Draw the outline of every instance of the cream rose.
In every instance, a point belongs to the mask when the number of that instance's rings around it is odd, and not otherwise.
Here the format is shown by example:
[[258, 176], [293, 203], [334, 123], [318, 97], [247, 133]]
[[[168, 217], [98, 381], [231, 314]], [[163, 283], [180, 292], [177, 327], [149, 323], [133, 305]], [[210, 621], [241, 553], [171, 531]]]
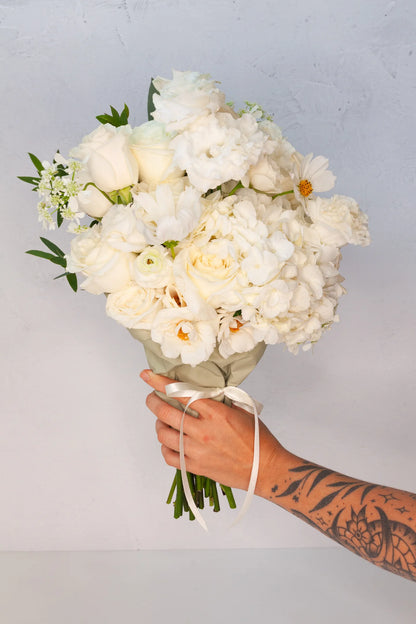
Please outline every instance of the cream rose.
[[227, 306], [239, 301], [237, 276], [240, 269], [235, 249], [231, 241], [222, 239], [213, 241], [201, 247], [192, 244], [182, 250], [174, 260], [174, 273], [176, 281], [180, 287], [189, 306], [197, 306], [200, 298], [215, 308], [221, 306]]
[[146, 247], [147, 243], [145, 238], [138, 228], [138, 224], [134, 209], [131, 205], [126, 205], [121, 204], [117, 205], [113, 205], [111, 209], [106, 213], [102, 220], [102, 224], [101, 234], [104, 240], [112, 247], [121, 251], [132, 252], [140, 252]]
[[71, 241], [71, 250], [67, 258], [67, 271], [72, 272], [81, 272], [88, 278], [81, 284], [81, 288], [93, 294], [98, 294], [115, 292], [124, 288], [131, 279], [130, 264], [136, 254], [121, 252], [113, 248], [102, 239], [99, 225], [82, 232]]
[[137, 162], [129, 147], [129, 139], [131, 132], [130, 126], [121, 126], [117, 128], [109, 124], [100, 126], [84, 138], [79, 146], [70, 151], [71, 157], [76, 158], [85, 163], [88, 177], [102, 190], [106, 192], [122, 189], [137, 182], [139, 173]]
[[130, 139], [130, 148], [135, 157], [139, 167], [140, 177], [140, 181], [155, 185], [164, 182], [179, 178], [184, 175], [184, 171], [172, 165], [172, 161], [174, 152], [169, 146], [173, 136], [166, 132], [164, 124], [154, 121], [150, 121], [133, 129]]
[[141, 329], [150, 330], [155, 316], [162, 307], [162, 305], [158, 291], [151, 288], [143, 288], [139, 285], [135, 283], [129, 283], [125, 288], [107, 296], [106, 309], [107, 315], [129, 329]]

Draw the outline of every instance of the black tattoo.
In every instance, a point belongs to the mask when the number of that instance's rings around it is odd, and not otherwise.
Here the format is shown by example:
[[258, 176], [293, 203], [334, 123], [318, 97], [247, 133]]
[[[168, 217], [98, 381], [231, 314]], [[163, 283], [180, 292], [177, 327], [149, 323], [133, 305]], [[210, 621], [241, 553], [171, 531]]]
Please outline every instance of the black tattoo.
[[380, 507], [376, 507], [379, 516], [378, 520], [368, 521], [365, 505], [357, 512], [351, 507], [349, 516], [345, 517], [346, 508], [341, 509], [336, 515], [330, 527], [326, 530], [299, 511], [292, 509], [294, 514], [358, 555], [383, 568], [416, 582], [416, 532], [411, 528], [403, 523], [389, 520], [385, 512]]

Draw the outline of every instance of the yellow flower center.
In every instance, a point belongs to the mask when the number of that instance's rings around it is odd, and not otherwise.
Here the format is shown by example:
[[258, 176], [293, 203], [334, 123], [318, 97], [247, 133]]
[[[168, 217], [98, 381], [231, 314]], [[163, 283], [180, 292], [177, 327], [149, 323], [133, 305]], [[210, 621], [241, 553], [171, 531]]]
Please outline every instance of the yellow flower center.
[[177, 333], [177, 335], [180, 339], [184, 341], [188, 341], [189, 340], [189, 336], [188, 333], [184, 332], [181, 327], [180, 327]]
[[302, 196], [307, 197], [312, 193], [313, 189], [312, 185], [310, 181], [305, 179], [301, 179], [298, 185], [298, 187], [299, 191]]
[[243, 325], [244, 324], [237, 320], [237, 326], [235, 327], [230, 327], [230, 332], [235, 333], [239, 331], [239, 330]]

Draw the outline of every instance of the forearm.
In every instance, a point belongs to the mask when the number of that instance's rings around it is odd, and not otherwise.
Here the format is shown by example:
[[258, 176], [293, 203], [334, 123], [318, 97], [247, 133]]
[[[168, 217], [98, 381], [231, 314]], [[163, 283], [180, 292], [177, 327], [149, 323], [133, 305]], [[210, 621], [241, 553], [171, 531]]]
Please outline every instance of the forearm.
[[279, 454], [278, 461], [269, 463], [268, 469], [259, 475], [257, 493], [287, 510], [316, 528], [342, 545], [374, 564], [412, 580], [416, 581], [416, 495], [411, 493], [358, 480], [304, 460], [284, 450]]

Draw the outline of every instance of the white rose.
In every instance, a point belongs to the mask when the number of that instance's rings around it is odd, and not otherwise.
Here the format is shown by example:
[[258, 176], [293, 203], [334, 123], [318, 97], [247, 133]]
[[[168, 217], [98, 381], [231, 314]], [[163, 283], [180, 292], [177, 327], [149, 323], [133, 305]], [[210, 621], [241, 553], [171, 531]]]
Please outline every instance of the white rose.
[[84, 162], [90, 179], [103, 191], [108, 192], [121, 189], [136, 183], [138, 179], [138, 164], [129, 147], [129, 137], [132, 129], [128, 126], [121, 126], [117, 128], [109, 124], [100, 126], [84, 138], [79, 146], [70, 151], [70, 155]]
[[94, 218], [99, 218], [103, 217], [113, 204], [101, 191], [94, 186], [90, 185], [79, 193], [77, 197], [78, 203], [80, 207], [85, 213]]
[[160, 344], [163, 354], [169, 358], [175, 358], [180, 356], [184, 363], [194, 366], [208, 359], [215, 347], [218, 328], [218, 318], [216, 313], [207, 305], [196, 314], [187, 307], [170, 308], [159, 311], [154, 320], [151, 332], [152, 340]]
[[150, 288], [143, 288], [139, 285], [134, 283], [130, 283], [124, 288], [107, 296], [106, 309], [107, 315], [126, 327], [132, 329], [141, 329], [150, 330], [153, 321], [156, 314], [162, 307], [158, 291]]
[[172, 161], [174, 152], [169, 147], [172, 135], [166, 132], [164, 124], [154, 121], [150, 121], [133, 129], [130, 139], [130, 146], [139, 166], [140, 177], [140, 181], [152, 184], [156, 184], [184, 176], [184, 171], [172, 165]]
[[147, 247], [137, 256], [132, 265], [132, 271], [135, 281], [141, 286], [145, 288], [161, 288], [165, 287], [170, 283], [172, 276], [172, 268], [173, 264], [168, 250], [159, 244], [158, 246], [151, 246]]
[[101, 234], [104, 240], [112, 247], [121, 251], [140, 252], [146, 247], [147, 243], [145, 238], [138, 228], [138, 224], [134, 209], [131, 205], [116, 204], [112, 206], [103, 218], [101, 223], [102, 227]]
[[233, 245], [229, 240], [215, 240], [201, 247], [192, 244], [182, 250], [174, 260], [174, 273], [176, 281], [190, 306], [197, 308], [200, 303], [199, 299], [201, 298], [215, 308], [225, 305], [232, 306], [239, 301], [237, 279], [240, 268]]
[[101, 236], [99, 225], [82, 232], [71, 241], [71, 250], [67, 260], [67, 271], [72, 272], [81, 272], [88, 277], [80, 287], [93, 294], [111, 293], [124, 288], [131, 279], [130, 270], [130, 264], [136, 255], [129, 253], [124, 253], [114, 249], [104, 241]]
[[359, 208], [355, 200], [349, 197], [338, 195], [328, 198], [319, 197], [307, 203], [306, 210], [313, 223], [312, 228], [318, 233], [323, 244], [340, 247], [348, 243], [365, 246], [371, 243], [367, 226], [368, 218]]

